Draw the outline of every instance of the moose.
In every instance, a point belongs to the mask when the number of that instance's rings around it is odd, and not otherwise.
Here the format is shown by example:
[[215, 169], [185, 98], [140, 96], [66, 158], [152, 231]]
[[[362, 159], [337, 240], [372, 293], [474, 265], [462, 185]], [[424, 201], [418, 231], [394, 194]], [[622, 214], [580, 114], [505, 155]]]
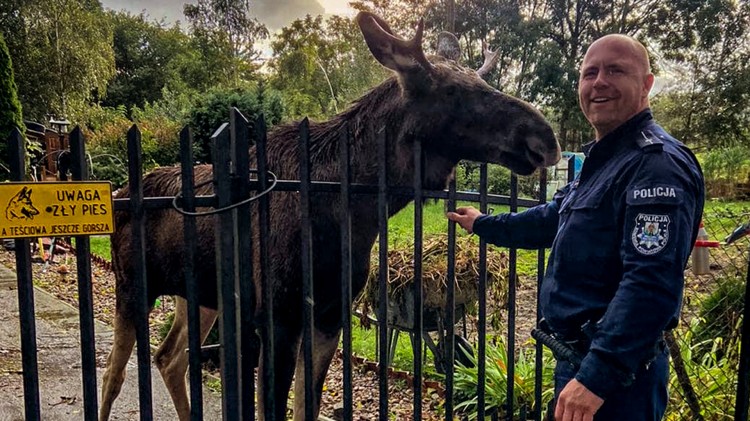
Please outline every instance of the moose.
[[[422, 140], [424, 159], [424, 188], [444, 190], [456, 164], [462, 159], [500, 164], [521, 175], [531, 174], [535, 169], [555, 164], [561, 158], [560, 146], [543, 115], [529, 104], [493, 89], [480, 76], [489, 69], [485, 65], [478, 73], [457, 63], [458, 43], [439, 42], [438, 55], [427, 57], [422, 49], [423, 23], [419, 24], [411, 41], [396, 36], [385, 21], [372, 13], [362, 12], [355, 18], [373, 57], [395, 74], [357, 100], [345, 111], [324, 122], [310, 123], [311, 179], [317, 181], [339, 181], [338, 143], [342, 127], [351, 130], [350, 174], [352, 183], [377, 184], [377, 133], [382, 128], [386, 131], [389, 185], [410, 186], [414, 178], [413, 151], [415, 140]], [[270, 264], [267, 275], [274, 290], [272, 303], [257, 303], [257, 311], [272, 305], [274, 316], [275, 388], [268, 391], [259, 379], [259, 418], [264, 420], [262, 408], [267, 395], [276, 401], [276, 419], [285, 419], [288, 394], [295, 377], [294, 420], [303, 420], [306, 405], [312, 405], [317, 418], [323, 385], [341, 333], [341, 305], [340, 200], [337, 194], [321, 192], [311, 193], [313, 246], [314, 346], [313, 368], [314, 402], [304, 402], [304, 359], [301, 344], [302, 297], [301, 228], [299, 195], [292, 192], [272, 192], [270, 199]], [[104, 376], [100, 420], [107, 420], [125, 377], [125, 365], [132, 351], [136, 335], [134, 323], [138, 309], [133, 276], [136, 251], [131, 248], [131, 216], [119, 211], [115, 216], [116, 231], [111, 237], [116, 286], [115, 339]], [[148, 298], [152, 304], [159, 295], [185, 296], [182, 250], [175, 243], [184, 223], [181, 214], [167, 209], [146, 212]], [[182, 420], [189, 420], [190, 406], [186, 388], [187, 354], [186, 300], [177, 300], [174, 325], [153, 357]], [[352, 294], [357, 295], [364, 287], [370, 263], [370, 254], [377, 236], [378, 209], [372, 206], [372, 198], [362, 195], [351, 198], [351, 252]], [[200, 338], [204, 340], [217, 316], [217, 290], [213, 217], [196, 219], [199, 238], [195, 276], [200, 284]], [[295, 124], [277, 126], [268, 134], [268, 169], [282, 179], [297, 179], [299, 164], [298, 133]], [[180, 168], [163, 166], [143, 176], [143, 196], [176, 196], [180, 188]], [[389, 211], [392, 216], [414, 199], [395, 195], [389, 198]], [[195, 167], [195, 185], [212, 179], [212, 169], [204, 164]], [[211, 185], [196, 189], [196, 194], [213, 194]], [[255, 282], [256, 297], [262, 297], [260, 282]], [[118, 196], [129, 197], [127, 187]], [[253, 240], [257, 245], [258, 233], [253, 232]], [[258, 247], [253, 247], [256, 261]]]

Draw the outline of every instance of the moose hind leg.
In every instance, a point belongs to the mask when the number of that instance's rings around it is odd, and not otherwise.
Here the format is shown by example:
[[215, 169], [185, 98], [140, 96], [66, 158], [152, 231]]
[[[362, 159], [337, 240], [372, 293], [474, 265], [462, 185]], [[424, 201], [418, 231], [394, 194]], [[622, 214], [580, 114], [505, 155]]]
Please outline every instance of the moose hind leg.
[[[320, 408], [320, 402], [325, 379], [330, 365], [338, 345], [340, 334], [340, 330], [334, 333], [327, 333], [315, 328], [313, 334], [313, 345], [314, 349], [312, 359], [313, 393], [313, 413], [314, 419], [318, 419]], [[304, 346], [300, 346], [297, 360], [295, 377], [294, 402], [294, 421], [303, 421], [305, 418], [305, 387], [304, 374], [305, 370], [304, 351]]]
[[104, 373], [101, 400], [101, 405], [99, 415], [99, 421], [108, 421], [112, 408], [112, 404], [119, 394], [126, 375], [126, 366], [132, 352], [136, 339], [135, 325], [120, 312], [116, 312], [114, 323], [114, 341], [112, 349], [107, 359], [107, 367]]
[[[190, 402], [187, 391], [186, 382], [186, 376], [189, 360], [189, 354], [185, 351], [188, 347], [189, 337], [188, 325], [187, 302], [184, 298], [175, 297], [175, 312], [172, 327], [164, 340], [154, 355], [154, 361], [161, 374], [166, 387], [169, 392], [180, 420], [185, 421], [190, 420]], [[204, 341], [215, 321], [217, 316], [217, 311], [200, 306], [200, 343]]]

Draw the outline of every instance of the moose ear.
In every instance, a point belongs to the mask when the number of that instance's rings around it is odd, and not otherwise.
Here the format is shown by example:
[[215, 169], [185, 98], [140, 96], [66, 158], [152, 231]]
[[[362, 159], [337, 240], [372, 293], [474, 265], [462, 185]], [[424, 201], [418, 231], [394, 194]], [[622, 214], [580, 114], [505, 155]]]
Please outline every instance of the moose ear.
[[409, 71], [419, 67], [427, 71], [432, 71], [432, 66], [426, 58], [422, 49], [422, 39], [424, 23], [420, 20], [415, 37], [407, 41], [395, 36], [388, 25], [380, 17], [368, 12], [361, 12], [356, 16], [356, 21], [362, 32], [367, 45], [374, 57], [384, 66], [399, 73]]
[[447, 32], [442, 32], [438, 35], [437, 42], [437, 54], [441, 56], [451, 60], [458, 61], [460, 57], [461, 53], [460, 45], [458, 39], [454, 34]]

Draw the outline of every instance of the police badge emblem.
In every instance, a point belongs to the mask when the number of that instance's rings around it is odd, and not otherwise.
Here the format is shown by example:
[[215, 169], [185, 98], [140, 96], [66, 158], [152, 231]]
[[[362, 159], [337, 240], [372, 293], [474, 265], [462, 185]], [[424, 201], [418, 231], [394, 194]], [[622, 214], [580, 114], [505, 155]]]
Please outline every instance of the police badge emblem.
[[671, 221], [668, 215], [638, 214], [635, 220], [635, 225], [631, 237], [635, 249], [640, 253], [646, 255], [652, 255], [657, 253], [665, 247], [669, 239], [669, 226]]

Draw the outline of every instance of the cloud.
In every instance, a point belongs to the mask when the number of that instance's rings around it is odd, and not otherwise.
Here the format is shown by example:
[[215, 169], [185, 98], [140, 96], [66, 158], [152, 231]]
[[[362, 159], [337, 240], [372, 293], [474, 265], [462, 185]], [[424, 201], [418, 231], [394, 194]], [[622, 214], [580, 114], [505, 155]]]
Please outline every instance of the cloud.
[[296, 19], [301, 18], [308, 14], [313, 16], [323, 14], [325, 11], [322, 5], [316, 0], [257, 0], [251, 5], [257, 13], [257, 18], [260, 22], [265, 24], [271, 31], [282, 28]]
[[[255, 11], [257, 19], [272, 31], [279, 29], [287, 25], [297, 18], [301, 18], [309, 14], [314, 16], [325, 13], [325, 9], [318, 0], [251, 0], [251, 9]], [[137, 14], [145, 10], [150, 17], [156, 20], [165, 19], [170, 23], [178, 21], [186, 22], [183, 13], [184, 4], [196, 1], [176, 0], [102, 0], [102, 4], [109, 9], [118, 10], [126, 10], [132, 13]]]

